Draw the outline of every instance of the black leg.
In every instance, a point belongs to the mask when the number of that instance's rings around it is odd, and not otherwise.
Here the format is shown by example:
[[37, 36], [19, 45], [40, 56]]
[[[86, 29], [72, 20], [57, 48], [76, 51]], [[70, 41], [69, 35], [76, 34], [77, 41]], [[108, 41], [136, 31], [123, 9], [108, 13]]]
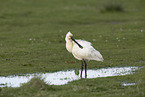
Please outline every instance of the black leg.
[[87, 78], [87, 65], [85, 60], [83, 60], [85, 65], [85, 78]]
[[81, 60], [82, 65], [81, 68], [81, 73], [80, 77], [82, 78], [83, 66], [83, 60]]

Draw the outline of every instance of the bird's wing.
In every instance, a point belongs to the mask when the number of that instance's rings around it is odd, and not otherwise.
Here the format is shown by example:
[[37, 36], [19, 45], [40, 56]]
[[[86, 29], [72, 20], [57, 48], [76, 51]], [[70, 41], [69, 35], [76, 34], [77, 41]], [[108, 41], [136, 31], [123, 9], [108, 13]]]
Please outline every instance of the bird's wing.
[[82, 58], [85, 58], [83, 57], [88, 56], [89, 52], [88, 54], [88, 47], [91, 47], [91, 43], [87, 41], [83, 40], [76, 40], [83, 48], [83, 49], [79, 47], [76, 43], [73, 42], [73, 47], [72, 52], [73, 56], [79, 60], [82, 60]]
[[99, 51], [98, 51], [92, 47], [90, 42], [83, 40], [76, 40], [79, 44], [83, 46], [83, 49], [81, 49], [78, 45], [74, 43], [72, 52], [73, 56], [79, 60], [86, 59], [90, 60], [94, 60], [101, 61], [103, 58]]
[[83, 40], [76, 40], [80, 45], [85, 46], [91, 46], [92, 44], [93, 43]]
[[88, 55], [89, 58], [87, 59], [90, 60], [103, 61], [104, 60], [102, 55], [101, 55], [99, 51], [98, 51], [92, 47], [88, 50], [90, 51]]

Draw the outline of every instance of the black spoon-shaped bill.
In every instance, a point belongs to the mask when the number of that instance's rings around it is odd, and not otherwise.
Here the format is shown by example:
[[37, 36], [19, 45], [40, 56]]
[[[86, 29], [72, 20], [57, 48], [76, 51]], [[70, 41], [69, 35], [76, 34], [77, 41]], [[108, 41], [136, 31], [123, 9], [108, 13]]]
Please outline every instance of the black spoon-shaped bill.
[[83, 46], [81, 46], [72, 36], [71, 38], [82, 50]]

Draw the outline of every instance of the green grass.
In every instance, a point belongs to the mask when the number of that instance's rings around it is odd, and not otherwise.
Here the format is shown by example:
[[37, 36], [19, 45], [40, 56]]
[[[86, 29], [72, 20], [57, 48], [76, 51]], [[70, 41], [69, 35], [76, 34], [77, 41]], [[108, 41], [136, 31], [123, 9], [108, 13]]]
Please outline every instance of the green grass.
[[[95, 48], [99, 50], [105, 59], [103, 63], [101, 62], [92, 61], [88, 62], [88, 68], [101, 68], [105, 67], [126, 66], [144, 66], [145, 62], [140, 62], [145, 60], [145, 25], [144, 0], [132, 0], [130, 3], [130, 0], [118, 0], [118, 4], [122, 5], [124, 11], [119, 12], [113, 11], [106, 11], [102, 13], [102, 9], [104, 9], [106, 5], [112, 4], [106, 0], [75, 0], [71, 1], [65, 0], [11, 0], [7, 1], [5, 0], [1, 0], [0, 3], [0, 76], [4, 75], [5, 76], [7, 75], [18, 74], [40, 72], [52, 72], [61, 70], [68, 69], [80, 68], [80, 61], [76, 60], [71, 54], [66, 51], [65, 46], [65, 41], [64, 39], [67, 32], [70, 31], [74, 34], [74, 38], [79, 39], [84, 39], [91, 42]], [[84, 96], [84, 97], [89, 95], [93, 97], [99, 96], [106, 97], [110, 96], [111, 97], [127, 97], [131, 96], [138, 97], [144, 96], [144, 89], [145, 91], [144, 82], [144, 69], [141, 69], [136, 73], [132, 75], [119, 77], [99, 78], [95, 79], [90, 79], [86, 82], [83, 80], [75, 81], [67, 85], [61, 86], [48, 86], [43, 83], [42, 87], [45, 87], [45, 89], [40, 89], [37, 85], [31, 88], [25, 85], [19, 88], [4, 88], [0, 89], [0, 96], [5, 97], [18, 97], [19, 94], [23, 97], [41, 97], [39, 96], [45, 97], [49, 96], [50, 97], [67, 96], [65, 97], [74, 96]], [[134, 81], [140, 84], [133, 86], [124, 87], [120, 85], [121, 81]], [[97, 41], [93, 41], [94, 38]]]

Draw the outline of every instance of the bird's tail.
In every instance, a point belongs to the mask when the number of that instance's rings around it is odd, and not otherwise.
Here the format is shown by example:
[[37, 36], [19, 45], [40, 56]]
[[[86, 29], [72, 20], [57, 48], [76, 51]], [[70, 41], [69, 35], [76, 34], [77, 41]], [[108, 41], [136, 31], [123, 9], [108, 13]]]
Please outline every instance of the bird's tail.
[[103, 62], [104, 58], [103, 57], [100, 53], [101, 52], [97, 51], [95, 52], [96, 58], [96, 60], [99, 61]]

